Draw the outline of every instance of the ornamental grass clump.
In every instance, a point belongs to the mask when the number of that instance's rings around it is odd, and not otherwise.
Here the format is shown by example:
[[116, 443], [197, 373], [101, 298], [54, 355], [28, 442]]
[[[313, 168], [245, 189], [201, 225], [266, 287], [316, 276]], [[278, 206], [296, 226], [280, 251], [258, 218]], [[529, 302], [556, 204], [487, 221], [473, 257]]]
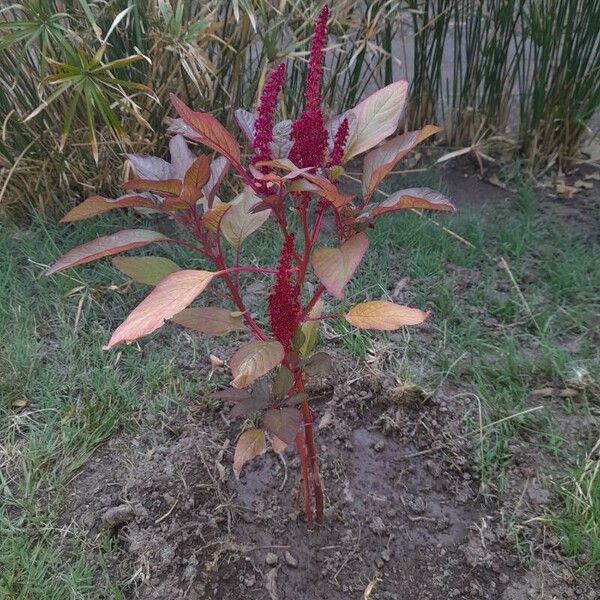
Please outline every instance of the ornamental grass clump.
[[[320, 89], [327, 36], [328, 7], [319, 15], [311, 47], [303, 110], [294, 122], [274, 120], [285, 76], [285, 65], [277, 65], [265, 84], [256, 114], [238, 109], [235, 116], [253, 154], [244, 166], [240, 144], [212, 115], [191, 110], [174, 95], [171, 100], [179, 116], [171, 125], [170, 163], [157, 157], [127, 155], [138, 176], [124, 183], [126, 193], [115, 200], [93, 195], [68, 213], [62, 222], [82, 220], [119, 207], [151, 208], [173, 218], [188, 235], [178, 239], [144, 229], [125, 230], [93, 240], [68, 252], [48, 270], [48, 274], [153, 243], [181, 244], [213, 266], [208, 270], [186, 269], [160, 256], [117, 257], [112, 260], [118, 269], [135, 280], [155, 287], [112, 334], [106, 349], [137, 340], [159, 329], [168, 320], [206, 335], [221, 335], [245, 328], [255, 339], [241, 346], [228, 361], [233, 377], [230, 387], [216, 395], [232, 405], [231, 414], [240, 418], [259, 413], [261, 426], [247, 429], [239, 436], [233, 458], [233, 471], [238, 478], [245, 463], [271, 448], [280, 454], [286, 446], [296, 446], [300, 459], [305, 514], [308, 524], [323, 521], [324, 499], [313, 433], [313, 417], [306, 389], [307, 378], [328, 373], [332, 361], [325, 352], [314, 352], [320, 320], [342, 316], [325, 308], [325, 300], [340, 300], [369, 247], [366, 231], [384, 214], [413, 208], [452, 212], [455, 206], [440, 193], [426, 188], [399, 189], [381, 202], [374, 199], [375, 190], [390, 171], [417, 144], [440, 130], [432, 125], [394, 137], [407, 99], [407, 82], [399, 81], [388, 85], [340, 116], [327, 117], [321, 109]], [[360, 329], [391, 330], [424, 322], [428, 313], [384, 300], [358, 303], [343, 315], [347, 322]], [[283, 235], [277, 264], [272, 267], [239, 265], [240, 247], [268, 219], [274, 220]], [[272, 283], [262, 316], [250, 313], [243, 299], [242, 273], [272, 276]], [[366, 152], [360, 198], [340, 190], [337, 183], [347, 162]], [[217, 195], [229, 169], [240, 183], [241, 192], [227, 203]], [[335, 225], [332, 246], [322, 246], [323, 222], [330, 217]], [[194, 154], [186, 139], [209, 149], [210, 154]], [[189, 307], [200, 295], [205, 301], [201, 306]], [[215, 306], [209, 300], [224, 300], [226, 306]], [[316, 287], [306, 286], [309, 278], [317, 279]]]

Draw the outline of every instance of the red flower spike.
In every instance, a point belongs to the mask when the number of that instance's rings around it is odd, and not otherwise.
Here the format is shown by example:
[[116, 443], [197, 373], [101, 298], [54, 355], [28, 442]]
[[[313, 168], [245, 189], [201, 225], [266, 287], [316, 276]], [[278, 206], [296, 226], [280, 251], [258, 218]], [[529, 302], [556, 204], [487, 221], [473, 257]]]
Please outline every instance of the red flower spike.
[[324, 6], [320, 12], [316, 24], [312, 41], [305, 90], [305, 109], [299, 119], [292, 124], [292, 137], [294, 144], [290, 153], [290, 158], [298, 167], [322, 167], [327, 146], [327, 134], [322, 113], [320, 107], [320, 89], [322, 77], [324, 53], [327, 37], [327, 23], [329, 16], [329, 6]]
[[349, 130], [349, 123], [347, 118], [344, 118], [338, 128], [335, 135], [333, 147], [327, 167], [330, 168], [340, 165], [342, 161]]
[[277, 104], [277, 98], [283, 86], [285, 77], [285, 66], [282, 62], [272, 71], [263, 89], [261, 96], [257, 113], [257, 119], [255, 124], [253, 145], [254, 155], [252, 159], [253, 163], [272, 159], [270, 145], [273, 140], [273, 119]]
[[275, 281], [270, 295], [267, 301], [271, 330], [275, 337], [283, 346], [287, 355], [292, 349], [292, 337], [298, 323], [301, 312], [300, 297], [300, 289], [298, 285], [292, 278], [290, 270], [294, 253], [294, 245], [295, 239], [294, 234], [286, 235], [283, 245]]
[[311, 45], [310, 55], [305, 90], [305, 108], [310, 111], [320, 111], [320, 91], [322, 76], [324, 54], [327, 38], [327, 24], [329, 17], [329, 8], [326, 4], [320, 11], [316, 24]]

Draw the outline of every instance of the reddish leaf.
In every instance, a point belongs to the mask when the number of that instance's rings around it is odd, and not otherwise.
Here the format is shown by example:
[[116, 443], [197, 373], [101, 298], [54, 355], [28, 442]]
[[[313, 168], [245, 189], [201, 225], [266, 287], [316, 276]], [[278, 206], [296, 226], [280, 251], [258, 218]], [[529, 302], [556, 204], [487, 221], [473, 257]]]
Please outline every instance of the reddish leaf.
[[192, 139], [201, 143], [236, 162], [240, 161], [240, 148], [236, 141], [229, 133], [219, 122], [216, 118], [209, 114], [193, 111], [173, 94], [171, 94], [171, 100], [173, 105], [182, 119], [194, 132], [194, 136], [187, 136]]
[[279, 438], [284, 442], [288, 444], [293, 444], [296, 438], [296, 434], [302, 423], [302, 418], [297, 408], [291, 407], [285, 407], [266, 411], [262, 418], [262, 424], [265, 429]]
[[260, 429], [251, 429], [242, 433], [238, 440], [234, 453], [233, 470], [236, 477], [238, 480], [245, 463], [262, 454], [266, 451], [266, 441], [264, 431]]
[[127, 318], [115, 331], [105, 349], [111, 348], [121, 343], [133, 341], [154, 331], [162, 326], [165, 320], [171, 318], [189, 305], [206, 287], [215, 275], [216, 273], [198, 270], [183, 270], [170, 274], [160, 282], [154, 289], [130, 314]]
[[194, 161], [187, 171], [184, 178], [184, 185], [192, 187], [194, 189], [199, 189], [206, 185], [211, 175], [211, 158], [207, 155], [203, 155], [194, 160]]
[[235, 378], [232, 383], [233, 387], [240, 388], [245, 387], [281, 363], [285, 355], [283, 347], [278, 341], [254, 341], [240, 348], [233, 356], [230, 361], [230, 367]]
[[369, 301], [354, 306], [345, 316], [346, 320], [351, 324], [360, 329], [370, 329], [390, 331], [398, 329], [403, 326], [420, 324], [428, 317], [428, 313], [421, 311], [421, 310], [399, 305], [388, 301]]
[[243, 319], [241, 313], [237, 312], [232, 312], [223, 308], [213, 307], [195, 307], [186, 309], [173, 316], [172, 321], [182, 326], [207, 335], [216, 336], [223, 335], [235, 330], [244, 329]]
[[308, 191], [320, 195], [331, 203], [338, 210], [351, 202], [354, 196], [342, 194], [337, 188], [335, 184], [323, 177], [310, 173], [304, 173], [301, 178], [291, 183], [289, 186], [290, 191]]
[[312, 260], [313, 269], [318, 278], [328, 291], [336, 298], [342, 299], [344, 295], [344, 289], [356, 270], [365, 254], [368, 247], [368, 238], [364, 233], [360, 232], [351, 237], [338, 248], [320, 248], [313, 253]]
[[123, 184], [123, 189], [128, 190], [133, 190], [153, 192], [158, 194], [162, 194], [176, 197], [180, 195], [183, 188], [182, 182], [176, 179], [158, 180], [132, 179]]
[[113, 258], [113, 265], [123, 273], [135, 281], [150, 285], [156, 285], [169, 274], [181, 270], [179, 266], [168, 258], [153, 256], [143, 256], [141, 257], [117, 257]]
[[263, 410], [268, 404], [268, 398], [251, 396], [250, 398], [237, 402], [233, 407], [230, 414], [234, 418], [246, 417], [256, 412]]
[[389, 140], [369, 153], [365, 158], [362, 181], [362, 189], [364, 198], [368, 200], [380, 183], [401, 159], [405, 157], [413, 148], [427, 138], [441, 131], [441, 128], [431, 125], [426, 125], [423, 129], [415, 131], [408, 132]]
[[72, 209], [61, 219], [60, 223], [70, 222], [88, 219], [117, 208], [127, 208], [131, 207], [148, 208], [156, 208], [155, 203], [151, 200], [142, 196], [136, 195], [126, 195], [114, 200], [105, 198], [100, 196], [93, 196], [88, 198]]
[[385, 200], [373, 206], [370, 212], [370, 216], [376, 217], [386, 213], [413, 208], [419, 209], [434, 210], [446, 212], [455, 212], [456, 208], [450, 199], [439, 192], [428, 188], [412, 188], [401, 190], [394, 193]]
[[356, 124], [354, 133], [348, 141], [344, 155], [344, 162], [357, 155], [373, 147], [394, 133], [397, 128], [406, 103], [408, 92], [408, 83], [404, 81], [397, 81], [379, 90], [350, 110], [356, 116]]
[[167, 240], [168, 238], [162, 234], [152, 231], [138, 229], [124, 230], [111, 235], [101, 237], [74, 248], [68, 252], [46, 271], [46, 276], [77, 265], [88, 263], [103, 257], [113, 255], [121, 252], [139, 247], [155, 242]]

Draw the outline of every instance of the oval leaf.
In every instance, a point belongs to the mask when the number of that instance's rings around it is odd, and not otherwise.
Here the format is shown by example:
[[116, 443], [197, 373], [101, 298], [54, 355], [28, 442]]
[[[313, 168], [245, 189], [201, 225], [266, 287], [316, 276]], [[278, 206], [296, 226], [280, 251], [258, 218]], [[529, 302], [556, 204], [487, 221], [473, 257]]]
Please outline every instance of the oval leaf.
[[260, 198], [254, 194], [250, 188], [246, 187], [232, 202], [228, 204], [229, 208], [223, 216], [220, 222], [220, 229], [223, 235], [234, 248], [239, 249], [244, 240], [255, 231], [261, 227], [271, 214], [271, 210], [266, 210], [255, 213], [252, 212], [253, 208], [262, 201]]
[[[314, 321], [306, 321], [301, 326], [301, 330], [305, 337], [305, 341], [298, 350], [298, 353], [302, 356], [306, 356], [314, 347], [316, 343], [320, 324], [319, 319]], [[308, 315], [309, 318], [321, 317], [324, 306], [324, 301], [320, 298], [311, 309]]]
[[271, 434], [271, 443], [273, 451], [280, 455], [281, 456], [284, 452], [288, 445], [275, 435]]
[[130, 314], [127, 318], [115, 331], [105, 349], [111, 348], [121, 343], [133, 341], [154, 331], [162, 326], [165, 320], [169, 319], [187, 307], [206, 287], [215, 275], [216, 273], [198, 270], [183, 270], [170, 274], [160, 282], [154, 289]]
[[156, 208], [156, 204], [149, 199], [138, 195], [126, 195], [114, 200], [105, 198], [100, 196], [93, 196], [85, 200], [72, 209], [59, 222], [64, 223], [88, 219], [117, 208], [127, 208], [131, 207], [142, 208]]
[[325, 376], [330, 373], [332, 366], [332, 359], [330, 355], [322, 351], [316, 353], [303, 361], [302, 368], [305, 373], [310, 376]]
[[238, 312], [232, 312], [223, 308], [213, 307], [195, 307], [183, 310], [172, 317], [172, 321], [182, 326], [207, 335], [216, 336], [224, 335], [232, 331], [244, 328], [243, 319], [242, 315]]
[[343, 299], [345, 287], [352, 277], [363, 257], [368, 247], [368, 237], [361, 232], [346, 240], [339, 248], [322, 248], [315, 251], [312, 257], [312, 263], [315, 273], [320, 281], [333, 296], [339, 299]]
[[262, 454], [266, 451], [266, 440], [264, 431], [260, 429], [251, 429], [242, 433], [238, 440], [234, 453], [233, 470], [236, 477], [238, 480], [245, 463]]
[[179, 266], [171, 260], [167, 258], [155, 256], [143, 256], [141, 257], [117, 257], [113, 258], [113, 265], [120, 271], [130, 278], [137, 282], [149, 285], [156, 285], [168, 275], [181, 270]]
[[389, 331], [398, 329], [403, 326], [420, 324], [428, 317], [428, 313], [421, 310], [400, 305], [387, 301], [369, 301], [354, 306], [345, 316], [347, 321], [354, 326], [361, 329], [367, 329], [384, 330]]
[[185, 134], [189, 138], [199, 142], [227, 157], [239, 163], [241, 153], [239, 145], [236, 141], [216, 118], [209, 114], [193, 111], [173, 94], [171, 94], [171, 100], [173, 105], [184, 122], [189, 127], [193, 130], [193, 135]]
[[283, 346], [277, 341], [254, 341], [240, 348], [233, 356], [230, 361], [230, 367], [234, 377], [232, 387], [241, 388], [245, 387], [281, 363], [285, 354]]
[[364, 163], [362, 185], [363, 196], [367, 199], [371, 196], [381, 182], [400, 160], [406, 156], [414, 147], [430, 136], [442, 130], [440, 128], [432, 125], [426, 125], [423, 129], [415, 131], [407, 132], [388, 141], [372, 151], [365, 158]]
[[348, 143], [344, 155], [344, 162], [357, 155], [373, 147], [396, 131], [407, 101], [408, 81], [398, 81], [379, 90], [350, 110], [356, 116], [356, 125], [354, 133]]
[[46, 271], [46, 276], [77, 265], [88, 263], [103, 257], [113, 255], [128, 250], [143, 246], [153, 242], [163, 241], [169, 239], [161, 233], [152, 231], [137, 229], [131, 230], [124, 230], [111, 235], [101, 237], [74, 248], [68, 252]]
[[285, 443], [290, 445], [294, 443], [298, 430], [302, 422], [302, 418], [297, 408], [291, 407], [285, 407], [266, 411], [262, 418], [262, 424], [265, 429], [279, 438]]
[[183, 187], [182, 182], [176, 179], [158, 180], [132, 179], [123, 184], [123, 189], [128, 190], [133, 190], [153, 192], [158, 194], [178, 197], [180, 195]]
[[419, 209], [434, 210], [446, 212], [455, 212], [456, 208], [450, 199], [439, 192], [428, 188], [410, 188], [395, 192], [385, 200], [373, 206], [371, 212], [371, 216], [376, 217], [388, 212], [392, 212], [414, 208]]

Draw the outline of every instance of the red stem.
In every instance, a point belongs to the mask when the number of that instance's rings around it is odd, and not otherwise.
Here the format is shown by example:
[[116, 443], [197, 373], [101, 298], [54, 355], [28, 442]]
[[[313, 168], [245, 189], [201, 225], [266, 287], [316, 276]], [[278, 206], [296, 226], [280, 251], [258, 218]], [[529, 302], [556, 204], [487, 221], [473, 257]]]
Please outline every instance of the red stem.
[[304, 508], [307, 524], [312, 525], [313, 521], [313, 515], [310, 496], [310, 484], [308, 472], [308, 463], [303, 435], [299, 432], [296, 436], [296, 444], [300, 459], [301, 467], [301, 476], [303, 485], [304, 501]]

